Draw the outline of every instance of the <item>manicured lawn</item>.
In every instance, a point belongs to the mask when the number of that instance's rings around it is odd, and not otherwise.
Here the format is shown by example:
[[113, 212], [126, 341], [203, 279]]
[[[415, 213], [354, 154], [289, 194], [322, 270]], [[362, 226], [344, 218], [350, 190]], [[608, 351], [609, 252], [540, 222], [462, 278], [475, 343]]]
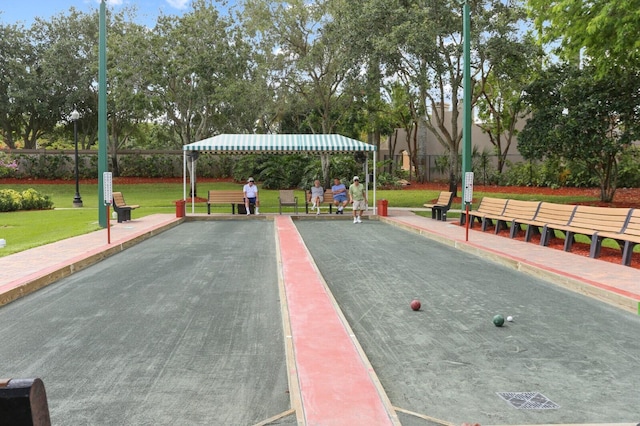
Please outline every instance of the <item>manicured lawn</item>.
[[[54, 203], [54, 210], [42, 211], [25, 211], [6, 213], [0, 213], [0, 238], [7, 240], [6, 248], [0, 249], [0, 257], [52, 242], [100, 229], [98, 222], [98, 208], [104, 208], [98, 197], [98, 184], [84, 184], [80, 186], [80, 192], [83, 202], [83, 208], [73, 208], [72, 203], [75, 193], [75, 184], [71, 182], [67, 184], [0, 184], [0, 189], [12, 189], [20, 191], [30, 188], [36, 189], [39, 193], [49, 195]], [[115, 184], [113, 190], [122, 192], [127, 202], [142, 206], [131, 214], [133, 218], [159, 213], [175, 214], [175, 200], [182, 199], [183, 188], [181, 183], [155, 183], [151, 184]], [[425, 202], [437, 198], [439, 190], [406, 190], [377, 190], [377, 199], [387, 199], [389, 207], [406, 207], [421, 208]], [[495, 196], [504, 198], [544, 200], [560, 203], [568, 203], [582, 201], [592, 201], [596, 199], [582, 196], [562, 196], [518, 193], [514, 194], [482, 192], [476, 192], [473, 197], [478, 200], [485, 196]], [[278, 213], [278, 191], [260, 189], [261, 213]], [[198, 196], [206, 199], [208, 189], [241, 189], [243, 185], [226, 182], [207, 182], [198, 184]], [[195, 203], [195, 213], [207, 213], [206, 202]], [[212, 212], [223, 213], [230, 212], [230, 206], [212, 206]], [[299, 206], [304, 208], [304, 191], [296, 190]], [[187, 212], [191, 213], [191, 204], [187, 204]], [[369, 196], [372, 205], [373, 195], [371, 190]], [[461, 208], [457, 204], [454, 209]], [[451, 212], [450, 217], [456, 217]]]

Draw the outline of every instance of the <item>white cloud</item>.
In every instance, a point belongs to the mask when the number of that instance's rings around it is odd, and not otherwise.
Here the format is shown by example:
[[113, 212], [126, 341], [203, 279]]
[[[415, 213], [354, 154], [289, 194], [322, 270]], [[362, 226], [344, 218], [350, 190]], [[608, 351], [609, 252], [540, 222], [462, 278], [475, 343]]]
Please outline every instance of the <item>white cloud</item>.
[[170, 6], [180, 10], [185, 9], [187, 8], [189, 1], [190, 0], [166, 0], [166, 1]]

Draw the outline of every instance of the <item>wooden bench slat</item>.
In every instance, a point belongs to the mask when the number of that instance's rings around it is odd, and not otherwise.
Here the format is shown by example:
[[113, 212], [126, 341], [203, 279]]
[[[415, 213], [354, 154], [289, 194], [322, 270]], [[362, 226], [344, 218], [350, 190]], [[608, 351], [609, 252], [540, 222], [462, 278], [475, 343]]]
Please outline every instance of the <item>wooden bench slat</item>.
[[[329, 204], [329, 212], [331, 215], [334, 200], [333, 199], [333, 193], [331, 189], [325, 189], [324, 191], [322, 204]], [[310, 199], [311, 197], [311, 190], [305, 190], [305, 211], [308, 215], [309, 211], [309, 206], [313, 204]]]
[[510, 233], [510, 237], [514, 238], [518, 228], [516, 225], [516, 218], [522, 218], [530, 220], [535, 217], [540, 207], [541, 202], [537, 201], [515, 200], [509, 199], [503, 213], [500, 215], [491, 217], [490, 215], [486, 216], [496, 221], [495, 228], [495, 233], [498, 234], [502, 227], [506, 227], [507, 223], [511, 223]]
[[603, 239], [610, 239], [615, 240], [622, 249], [622, 264], [626, 266], [630, 266], [634, 247], [640, 243], [640, 209], [632, 209], [628, 216], [623, 229], [619, 232], [612, 232], [608, 231], [598, 232], [592, 237], [590, 253], [590, 257], [598, 258], [600, 254]]
[[533, 219], [520, 218], [516, 218], [512, 224], [519, 229], [524, 225], [527, 225], [527, 229], [525, 235], [525, 240], [526, 242], [530, 241], [533, 233], [541, 234], [542, 228], [548, 224], [554, 224], [563, 225], [568, 223], [577, 207], [574, 205], [559, 204], [548, 202], [542, 202], [539, 207], [537, 212]]
[[508, 199], [504, 199], [489, 197], [483, 197], [477, 209], [469, 211], [469, 225], [472, 229], [475, 218], [482, 226], [483, 232], [486, 228], [486, 226], [492, 221], [491, 217], [485, 220], [486, 215], [493, 217], [502, 215], [507, 205]]
[[245, 204], [243, 191], [239, 190], [208, 190], [207, 208], [208, 214], [211, 214], [211, 205], [220, 204], [231, 204], [232, 210], [232, 214], [235, 214], [235, 204]]
[[423, 206], [432, 210], [432, 219], [436, 219], [446, 221], [446, 215], [451, 206], [453, 199], [453, 193], [448, 191], [441, 191], [439, 196], [435, 203], [427, 203], [423, 204]]
[[122, 192], [112, 192], [112, 203], [115, 212], [116, 210], [118, 224], [125, 221], [131, 220], [131, 211], [140, 207], [140, 205], [128, 205], [125, 201]]
[[564, 232], [565, 236], [564, 251], [571, 251], [572, 246], [575, 241], [575, 235], [583, 235], [589, 237], [591, 241], [593, 250], [593, 236], [598, 232], [622, 232], [629, 216], [631, 212], [631, 208], [615, 208], [586, 206], [578, 205], [575, 210], [569, 222], [565, 225], [547, 224], [543, 228], [541, 240], [541, 245], [548, 245], [550, 239], [555, 235], [555, 230]]

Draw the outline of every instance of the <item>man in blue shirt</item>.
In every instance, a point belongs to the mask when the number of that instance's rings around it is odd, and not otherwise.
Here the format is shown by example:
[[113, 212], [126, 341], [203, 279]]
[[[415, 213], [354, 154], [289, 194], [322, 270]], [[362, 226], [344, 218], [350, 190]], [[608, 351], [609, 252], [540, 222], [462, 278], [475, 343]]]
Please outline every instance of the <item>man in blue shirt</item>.
[[334, 180], [334, 184], [331, 189], [332, 189], [334, 204], [337, 207], [336, 214], [343, 214], [343, 208], [348, 204], [347, 190], [344, 184], [341, 183], [340, 179], [336, 178]]

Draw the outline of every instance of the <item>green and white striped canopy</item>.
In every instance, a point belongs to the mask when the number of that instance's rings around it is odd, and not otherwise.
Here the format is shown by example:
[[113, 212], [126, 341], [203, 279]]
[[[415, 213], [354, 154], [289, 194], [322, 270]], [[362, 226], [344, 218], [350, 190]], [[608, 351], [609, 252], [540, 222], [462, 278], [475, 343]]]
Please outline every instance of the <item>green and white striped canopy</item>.
[[257, 153], [277, 153], [281, 154], [302, 153], [322, 153], [326, 152], [339, 153], [365, 151], [376, 151], [376, 146], [335, 134], [324, 134], [320, 135], [306, 134], [223, 134], [182, 146], [184, 151], [195, 151], [215, 153], [236, 153], [240, 154]]

